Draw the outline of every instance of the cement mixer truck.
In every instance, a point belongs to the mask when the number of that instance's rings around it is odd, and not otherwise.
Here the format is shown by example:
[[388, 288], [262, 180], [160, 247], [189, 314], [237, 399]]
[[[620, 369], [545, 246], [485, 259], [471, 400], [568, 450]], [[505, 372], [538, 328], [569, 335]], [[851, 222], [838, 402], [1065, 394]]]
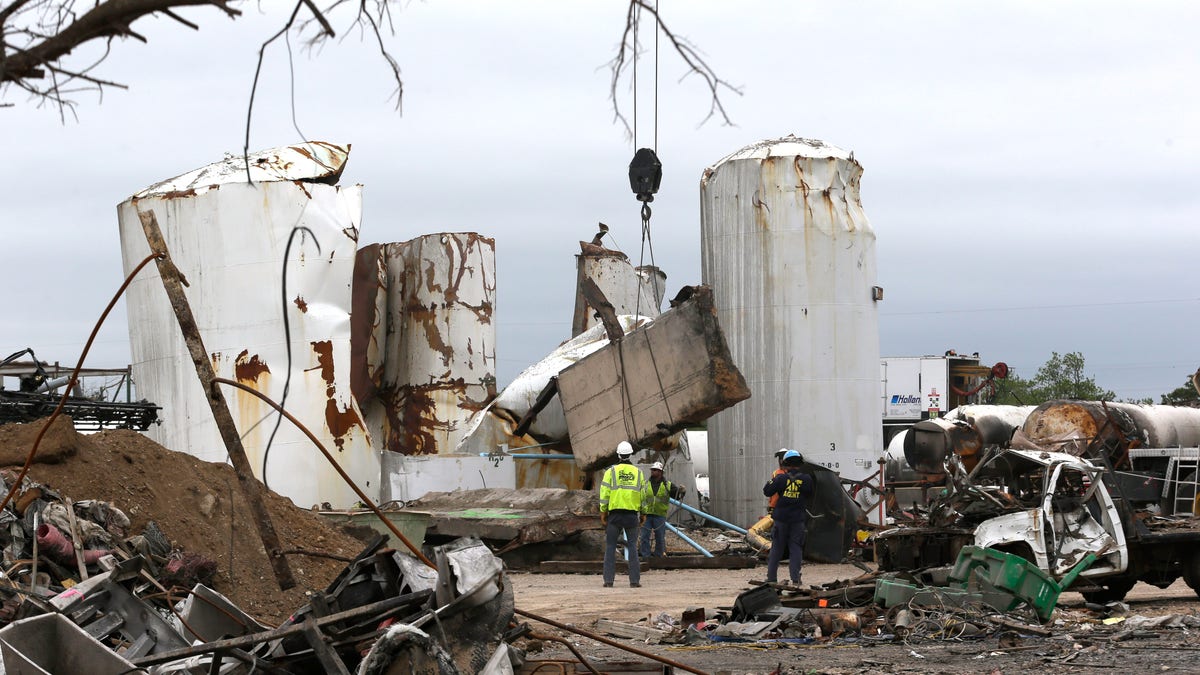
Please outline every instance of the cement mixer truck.
[[902, 440], [909, 474], [922, 477], [920, 489], [927, 497], [922, 505], [893, 508], [894, 525], [874, 534], [876, 558], [883, 571], [919, 569], [951, 564], [964, 545], [987, 547], [1022, 556], [1058, 580], [1090, 552], [1098, 557], [1072, 587], [1092, 602], [1119, 600], [1139, 581], [1164, 588], [1181, 578], [1200, 595], [1200, 501], [1197, 496], [1197, 474], [1200, 452], [1200, 409], [1073, 401], [1052, 401], [1029, 411], [1021, 423], [1014, 423], [1013, 410], [989, 411], [987, 405], [914, 425]]

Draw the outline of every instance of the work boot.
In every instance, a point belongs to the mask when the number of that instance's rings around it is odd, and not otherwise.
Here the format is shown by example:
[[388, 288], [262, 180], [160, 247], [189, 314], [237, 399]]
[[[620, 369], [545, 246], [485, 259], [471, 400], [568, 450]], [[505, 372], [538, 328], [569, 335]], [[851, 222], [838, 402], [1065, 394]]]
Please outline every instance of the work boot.
[[604, 587], [609, 588], [614, 586], [613, 582], [609, 581], [605, 581], [603, 585]]
[[638, 582], [631, 582], [630, 585], [631, 588], [640, 588], [641, 584]]

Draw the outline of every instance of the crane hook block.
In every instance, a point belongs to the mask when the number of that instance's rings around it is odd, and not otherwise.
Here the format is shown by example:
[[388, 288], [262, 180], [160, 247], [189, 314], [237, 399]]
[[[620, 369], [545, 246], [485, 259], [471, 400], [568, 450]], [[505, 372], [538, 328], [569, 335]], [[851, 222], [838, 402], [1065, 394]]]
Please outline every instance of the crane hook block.
[[637, 150], [629, 166], [629, 176], [631, 188], [636, 195], [638, 200], [644, 202], [651, 202], [660, 187], [662, 176], [662, 165], [654, 150], [647, 148], [642, 148]]

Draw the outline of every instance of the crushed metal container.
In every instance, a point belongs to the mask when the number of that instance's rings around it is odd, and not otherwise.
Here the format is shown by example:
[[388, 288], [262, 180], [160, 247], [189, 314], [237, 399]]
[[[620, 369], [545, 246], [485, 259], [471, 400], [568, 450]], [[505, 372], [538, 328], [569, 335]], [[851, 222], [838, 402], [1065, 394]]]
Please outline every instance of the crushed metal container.
[[0, 653], [3, 663], [2, 672], [24, 675], [77, 675], [84, 672], [93, 675], [116, 675], [138, 671], [134, 664], [118, 655], [63, 615], [54, 613], [16, 621], [0, 630]]
[[586, 471], [598, 469], [614, 462], [616, 444], [627, 440], [643, 447], [656, 445], [670, 435], [750, 397], [750, 389], [733, 361], [717, 318], [711, 289], [705, 286], [693, 287], [692, 293], [658, 318], [579, 360], [559, 373], [558, 386], [576, 463]]
[[1057, 582], [1034, 564], [1019, 556], [987, 548], [969, 546], [962, 548], [950, 576], [951, 581], [961, 588], [969, 588], [973, 578], [986, 586], [1009, 592], [1014, 596], [1014, 602], [1003, 611], [1012, 610], [1022, 602], [1028, 603], [1043, 622], [1048, 620], [1062, 591], [1073, 583], [1076, 577], [1097, 559], [1096, 555], [1088, 554], [1063, 577], [1061, 582]]

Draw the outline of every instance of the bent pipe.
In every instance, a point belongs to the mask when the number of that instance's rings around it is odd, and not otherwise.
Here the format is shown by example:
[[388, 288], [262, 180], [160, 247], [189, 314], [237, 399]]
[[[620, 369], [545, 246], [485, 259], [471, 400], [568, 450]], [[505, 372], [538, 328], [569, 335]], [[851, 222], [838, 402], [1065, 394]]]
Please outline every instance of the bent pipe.
[[[76, 550], [72, 541], [53, 525], [41, 523], [36, 531], [37, 542], [40, 548], [50, 557], [63, 564], [72, 564], [76, 562], [75, 555]], [[82, 551], [84, 563], [88, 565], [96, 564], [102, 557], [109, 554], [109, 550], [86, 549]]]
[[436, 569], [436, 565], [392, 523], [370, 497], [366, 495], [343, 469], [325, 447], [307, 427], [273, 400], [254, 389], [237, 381], [216, 377], [213, 382], [235, 387], [254, 395], [276, 410], [305, 434], [314, 444], [343, 480], [391, 532], [402, 543], [420, 560], [430, 567]]
[[709, 675], [707, 672], [695, 669], [686, 665], [631, 646], [622, 644], [599, 635], [576, 627], [536, 615], [518, 608], [514, 609], [515, 613], [525, 617], [593, 640], [673, 667], [681, 670], [699, 675]]

